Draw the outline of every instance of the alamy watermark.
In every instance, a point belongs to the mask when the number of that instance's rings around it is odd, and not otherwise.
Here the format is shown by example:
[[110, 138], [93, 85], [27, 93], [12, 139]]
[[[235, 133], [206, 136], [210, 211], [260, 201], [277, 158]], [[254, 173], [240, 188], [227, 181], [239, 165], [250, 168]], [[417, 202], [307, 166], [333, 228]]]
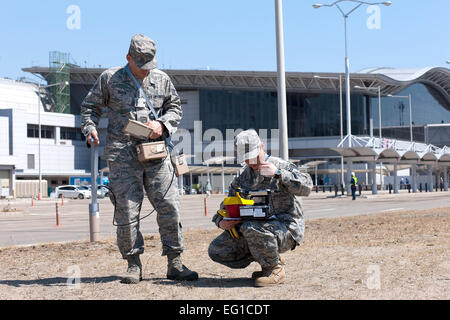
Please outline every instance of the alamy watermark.
[[369, 7], [368, 5], [366, 12], [370, 15], [366, 22], [366, 25], [369, 30], [380, 30], [381, 28], [381, 10], [380, 6], [376, 5], [370, 5]]
[[79, 6], [77, 5], [71, 5], [67, 7], [66, 12], [69, 16], [66, 21], [66, 25], [69, 30], [80, 30], [81, 28], [81, 10]]
[[370, 290], [380, 290], [381, 288], [381, 281], [380, 266], [378, 265], [371, 265], [367, 267], [366, 273], [369, 275], [366, 282], [367, 288]]
[[66, 284], [69, 289], [77, 290], [81, 289], [81, 270], [79, 266], [77, 265], [73, 265], [75, 266], [69, 266], [66, 271], [66, 272], [69, 276], [67, 279]]
[[[202, 121], [194, 121], [194, 127], [193, 131], [181, 128], [172, 136], [172, 141], [177, 151], [187, 155], [193, 155], [187, 159], [189, 164], [200, 165], [212, 158], [226, 158], [225, 164], [236, 164], [236, 159], [241, 157], [235, 149], [234, 140], [237, 135], [245, 129], [226, 129], [225, 133], [217, 128], [210, 128], [203, 132], [203, 125]], [[273, 156], [278, 157], [280, 153], [279, 142], [279, 129], [258, 129], [257, 132], [261, 140], [265, 145], [264, 150]]]

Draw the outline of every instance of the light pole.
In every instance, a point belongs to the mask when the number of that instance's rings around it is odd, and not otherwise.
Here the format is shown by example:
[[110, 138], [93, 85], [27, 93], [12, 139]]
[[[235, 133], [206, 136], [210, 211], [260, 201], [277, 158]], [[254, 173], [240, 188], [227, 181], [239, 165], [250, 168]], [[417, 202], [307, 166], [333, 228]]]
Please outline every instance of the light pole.
[[[339, 77], [323, 77], [315, 75], [314, 78], [317, 79], [339, 80], [340, 92], [340, 135], [341, 143], [343, 140], [343, 103], [342, 80], [342, 76], [340, 73]], [[345, 188], [344, 169], [344, 159], [342, 155], [341, 157], [341, 183]]]
[[[382, 4], [388, 6], [393, 3], [390, 1], [379, 2], [371, 3], [363, 1], [353, 0], [339, 0], [329, 4], [314, 4], [313, 8], [317, 9], [323, 7], [329, 7], [336, 6], [341, 13], [344, 19], [345, 45], [345, 66], [346, 88], [346, 97], [347, 119], [347, 127], [348, 145], [349, 149], [352, 145], [351, 140], [351, 107], [350, 103], [351, 99], [350, 94], [350, 87], [349, 66], [347, 36], [347, 19], [351, 13], [358, 9], [358, 8], [364, 4], [369, 5], [373, 5]], [[343, 11], [339, 5], [340, 2], [353, 2], [358, 3], [353, 9], [346, 13]]]
[[287, 117], [286, 87], [285, 71], [284, 50], [283, 22], [282, 5], [282, 0], [275, 0], [276, 31], [277, 59], [278, 87], [278, 123], [280, 132], [279, 135], [279, 143], [280, 157], [285, 160], [289, 160], [288, 132]]
[[69, 82], [65, 81], [66, 82], [62, 82], [54, 84], [43, 86], [41, 86], [40, 82], [38, 85], [38, 124], [39, 138], [38, 155], [39, 177], [38, 196], [38, 200], [41, 200], [41, 192], [42, 194], [41, 185], [42, 178], [41, 167], [41, 111], [40, 113], [41, 105], [41, 89], [44, 89], [56, 86], [60, 86], [64, 87], [62, 88], [63, 90], [65, 86], [69, 85]]

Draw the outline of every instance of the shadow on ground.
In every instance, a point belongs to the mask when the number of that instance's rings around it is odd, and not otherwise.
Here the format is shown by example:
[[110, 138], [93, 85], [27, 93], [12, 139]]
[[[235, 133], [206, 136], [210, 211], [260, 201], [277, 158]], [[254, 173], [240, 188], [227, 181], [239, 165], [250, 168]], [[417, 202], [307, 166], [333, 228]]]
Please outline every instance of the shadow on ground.
[[[16, 287], [28, 286], [32, 285], [51, 286], [66, 286], [69, 284], [74, 283], [69, 280], [71, 278], [56, 277], [54, 278], [33, 279], [29, 280], [0, 280], [0, 285], [6, 285]], [[80, 278], [80, 283], [106, 283], [118, 281], [122, 278], [115, 276], [110, 276], [108, 277], [82, 278]]]
[[253, 287], [253, 280], [249, 278], [224, 278], [218, 277], [214, 278], [210, 277], [201, 277], [196, 281], [174, 281], [162, 278], [157, 278], [145, 279], [142, 281], [153, 281], [154, 284], [163, 285], [172, 285], [189, 287], [204, 288], [230, 288], [249, 287]]

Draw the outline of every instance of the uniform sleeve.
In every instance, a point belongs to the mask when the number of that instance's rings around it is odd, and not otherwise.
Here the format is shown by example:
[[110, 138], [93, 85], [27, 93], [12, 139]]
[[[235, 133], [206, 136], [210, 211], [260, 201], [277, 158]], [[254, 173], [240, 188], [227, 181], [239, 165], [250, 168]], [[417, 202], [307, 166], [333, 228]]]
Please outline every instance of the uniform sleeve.
[[102, 115], [102, 109], [108, 104], [108, 100], [109, 94], [107, 88], [106, 78], [106, 74], [104, 72], [97, 80], [92, 88], [88, 94], [85, 98], [81, 105], [81, 128], [82, 132], [86, 137], [90, 134], [92, 130], [96, 129]]
[[181, 105], [181, 101], [175, 88], [169, 78], [167, 84], [167, 90], [168, 94], [165, 99], [163, 105], [163, 115], [157, 120], [163, 123], [169, 134], [169, 135], [173, 135], [177, 130], [183, 114]]
[[280, 169], [281, 173], [280, 181], [282, 186], [287, 189], [288, 192], [297, 196], [308, 196], [312, 190], [313, 184], [311, 177], [308, 173], [303, 173], [299, 171], [295, 165], [291, 164], [286, 168]]

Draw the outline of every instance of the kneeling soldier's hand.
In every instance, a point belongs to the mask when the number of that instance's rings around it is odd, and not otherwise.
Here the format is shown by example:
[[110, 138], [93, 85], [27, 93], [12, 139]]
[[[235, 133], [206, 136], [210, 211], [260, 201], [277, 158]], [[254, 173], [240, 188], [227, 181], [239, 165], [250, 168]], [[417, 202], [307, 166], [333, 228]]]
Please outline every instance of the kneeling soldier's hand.
[[219, 223], [219, 227], [224, 230], [229, 230], [236, 226], [238, 224], [242, 222], [237, 220], [236, 221], [232, 220], [223, 220]]

